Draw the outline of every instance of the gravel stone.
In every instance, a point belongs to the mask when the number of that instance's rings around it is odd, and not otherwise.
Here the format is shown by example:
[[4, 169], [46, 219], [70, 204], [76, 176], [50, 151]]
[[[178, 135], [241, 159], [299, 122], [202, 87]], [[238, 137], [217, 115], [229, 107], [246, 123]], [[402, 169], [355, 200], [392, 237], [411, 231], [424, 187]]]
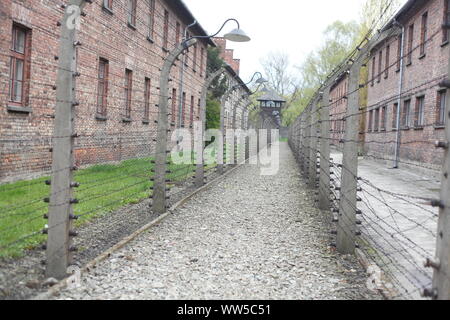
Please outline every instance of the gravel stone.
[[232, 299], [329, 299], [382, 299], [379, 295], [369, 291], [366, 287], [367, 276], [354, 257], [339, 256], [330, 246], [330, 232], [329, 217], [315, 208], [312, 192], [308, 190], [300, 177], [296, 163], [287, 145], [282, 142], [280, 172], [274, 176], [261, 176], [257, 166], [244, 165], [205, 192], [198, 194], [170, 217], [117, 252], [101, 264], [90, 274], [84, 274], [79, 288], [63, 291], [56, 299]]

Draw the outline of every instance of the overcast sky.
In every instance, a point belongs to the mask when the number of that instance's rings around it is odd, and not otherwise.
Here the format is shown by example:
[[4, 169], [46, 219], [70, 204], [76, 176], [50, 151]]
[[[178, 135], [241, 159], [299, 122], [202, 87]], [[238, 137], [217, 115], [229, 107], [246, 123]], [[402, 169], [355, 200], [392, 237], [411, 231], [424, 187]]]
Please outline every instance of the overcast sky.
[[[346, 21], [359, 20], [361, 7], [365, 0], [316, 0], [310, 1], [299, 0], [183, 0], [203, 27], [210, 33], [216, 32], [227, 18], [235, 18], [239, 20], [242, 29], [252, 38], [251, 42], [241, 44], [229, 42], [228, 48], [235, 49], [235, 58], [241, 59], [241, 77], [246, 82], [255, 71], [263, 71], [259, 61], [271, 51], [282, 51], [288, 53], [292, 64], [300, 65], [308, 53], [318, 47], [321, 43], [321, 35], [327, 25], [336, 20]], [[223, 31], [228, 31], [236, 27], [231, 21]]]

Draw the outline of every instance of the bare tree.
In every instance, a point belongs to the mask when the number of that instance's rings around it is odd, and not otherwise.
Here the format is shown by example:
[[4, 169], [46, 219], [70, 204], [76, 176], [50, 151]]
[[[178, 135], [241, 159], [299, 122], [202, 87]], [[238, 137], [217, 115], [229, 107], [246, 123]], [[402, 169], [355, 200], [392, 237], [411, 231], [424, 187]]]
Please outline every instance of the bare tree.
[[284, 97], [293, 95], [298, 89], [297, 81], [296, 78], [291, 71], [291, 67], [289, 57], [286, 53], [278, 52], [273, 52], [268, 54], [265, 58], [261, 59], [261, 64], [265, 72], [265, 76], [270, 83], [277, 92]]

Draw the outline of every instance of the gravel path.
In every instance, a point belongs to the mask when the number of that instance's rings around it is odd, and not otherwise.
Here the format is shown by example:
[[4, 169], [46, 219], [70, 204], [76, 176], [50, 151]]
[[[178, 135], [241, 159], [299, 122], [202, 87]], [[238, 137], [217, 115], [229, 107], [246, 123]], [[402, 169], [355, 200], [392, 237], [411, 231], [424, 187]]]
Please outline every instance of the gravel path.
[[296, 163], [287, 145], [281, 144], [281, 168], [277, 176], [260, 176], [258, 166], [243, 166], [206, 192], [196, 196], [172, 216], [119, 251], [89, 274], [84, 274], [81, 287], [64, 291], [56, 298], [61, 299], [377, 299], [381, 297], [366, 290], [367, 276], [353, 257], [338, 256], [329, 246], [329, 226], [326, 218], [315, 208], [311, 195], [300, 180]]

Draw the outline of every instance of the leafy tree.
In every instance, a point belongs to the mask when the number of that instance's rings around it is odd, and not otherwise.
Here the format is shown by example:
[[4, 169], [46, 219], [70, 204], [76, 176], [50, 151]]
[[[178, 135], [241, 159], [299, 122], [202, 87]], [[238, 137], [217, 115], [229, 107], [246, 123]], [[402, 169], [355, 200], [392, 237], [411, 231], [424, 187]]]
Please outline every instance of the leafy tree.
[[[331, 73], [366, 36], [370, 38], [374, 34], [388, 21], [391, 19], [395, 11], [399, 8], [400, 0], [367, 0], [362, 7], [360, 22], [353, 21], [346, 23], [340, 21], [336, 21], [328, 26], [324, 32], [324, 41], [321, 47], [315, 52], [311, 52], [302, 65], [297, 69], [301, 74], [301, 83], [299, 91], [297, 95], [284, 111], [283, 116], [284, 125], [290, 125], [301, 113], [306, 107], [321, 84], [326, 79], [327, 75]], [[360, 77], [362, 82], [368, 81], [368, 73], [367, 68], [362, 68]], [[362, 107], [366, 102], [368, 93], [364, 90], [360, 90]]]
[[[212, 47], [208, 47], [207, 68], [208, 74], [212, 74], [221, 68], [224, 64], [224, 62], [220, 55], [219, 49]], [[226, 91], [228, 89], [226, 77], [217, 77], [213, 82], [210, 87], [210, 91], [214, 99], [220, 99]]]
[[[220, 99], [228, 88], [227, 80], [226, 77], [219, 77], [213, 81], [209, 89], [206, 104], [206, 129], [220, 129]], [[224, 60], [220, 57], [220, 53], [218, 48], [209, 47], [208, 52], [207, 65], [208, 75], [213, 73], [220, 69], [224, 64]]]
[[290, 64], [289, 57], [286, 53], [280, 52], [271, 52], [266, 57], [261, 60], [261, 64], [264, 70], [264, 75], [270, 83], [274, 88], [277, 93], [284, 97], [287, 95], [292, 94], [296, 89], [296, 80], [294, 74], [290, 70], [291, 65]]
[[290, 125], [301, 113], [306, 107], [321, 84], [337, 65], [343, 61], [357, 44], [360, 34], [360, 26], [354, 21], [344, 23], [340, 21], [335, 21], [326, 28], [323, 34], [324, 42], [318, 50], [310, 53], [303, 64], [297, 68], [301, 75], [301, 82], [295, 96], [288, 103], [283, 113], [283, 125]]
[[213, 97], [211, 93], [208, 96], [206, 104], [207, 111], [206, 116], [206, 128], [209, 129], [216, 129], [220, 128], [220, 111], [221, 105], [219, 101]]

